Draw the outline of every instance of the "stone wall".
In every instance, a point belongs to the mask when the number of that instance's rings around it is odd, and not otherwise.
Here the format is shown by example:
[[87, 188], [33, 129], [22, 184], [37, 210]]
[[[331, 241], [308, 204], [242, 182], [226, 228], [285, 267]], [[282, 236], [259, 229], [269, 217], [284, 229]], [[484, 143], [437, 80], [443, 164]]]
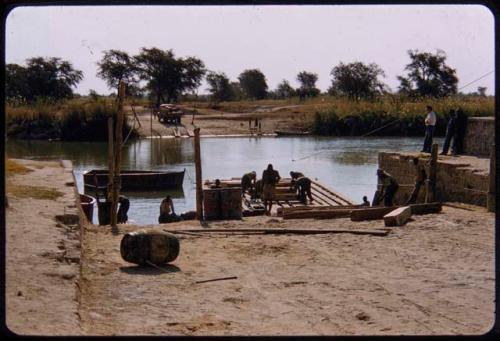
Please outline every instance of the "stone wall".
[[[487, 194], [489, 183], [489, 174], [483, 170], [475, 169], [468, 163], [447, 159], [445, 160], [438, 160], [437, 170], [436, 191], [436, 200], [441, 201], [460, 202], [482, 206], [486, 206]], [[378, 159], [379, 167], [383, 169], [393, 176], [401, 186], [395, 196], [395, 204], [403, 204], [409, 197], [414, 187], [415, 169], [411, 161], [416, 154], [406, 153], [379, 153]], [[417, 202], [425, 202], [425, 185], [422, 186], [418, 197]], [[430, 159], [430, 154], [426, 154], [429, 156], [420, 157], [420, 162], [426, 162]]]
[[464, 140], [464, 153], [470, 155], [490, 156], [490, 153], [492, 144], [494, 144], [495, 134], [495, 121], [493, 117], [472, 117], [467, 120], [466, 134]]

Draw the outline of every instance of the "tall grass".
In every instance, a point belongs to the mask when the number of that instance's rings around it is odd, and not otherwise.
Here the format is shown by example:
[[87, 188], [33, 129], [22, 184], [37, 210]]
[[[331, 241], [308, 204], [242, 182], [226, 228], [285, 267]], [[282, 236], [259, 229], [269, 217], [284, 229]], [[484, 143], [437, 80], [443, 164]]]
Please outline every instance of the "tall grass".
[[[75, 140], [103, 141], [107, 139], [107, 120], [110, 115], [115, 115], [117, 109], [114, 101], [106, 98], [91, 100], [79, 98], [56, 104], [51, 104], [42, 102], [38, 102], [30, 106], [15, 107], [7, 106], [6, 111], [7, 135], [15, 137], [29, 139], [52, 139]], [[123, 127], [123, 134], [128, 134], [130, 127], [126, 120]], [[134, 137], [138, 135], [133, 132], [130, 136]]]

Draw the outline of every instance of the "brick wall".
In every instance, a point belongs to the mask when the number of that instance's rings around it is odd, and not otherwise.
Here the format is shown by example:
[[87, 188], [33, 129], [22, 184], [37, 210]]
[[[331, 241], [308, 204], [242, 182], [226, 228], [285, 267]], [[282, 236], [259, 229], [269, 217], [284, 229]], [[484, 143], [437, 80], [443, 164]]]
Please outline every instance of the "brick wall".
[[491, 146], [494, 142], [495, 130], [495, 121], [493, 117], [472, 117], [467, 120], [466, 134], [464, 140], [464, 154], [475, 155], [490, 156]]
[[[447, 163], [438, 161], [437, 169], [436, 188], [436, 200], [441, 201], [462, 202], [482, 206], [486, 206], [486, 192], [488, 191], [489, 181], [488, 174], [478, 172], [464, 165]], [[403, 204], [409, 197], [413, 189], [414, 179], [416, 174], [414, 166], [410, 163], [413, 157], [412, 155], [408, 155], [396, 153], [379, 153], [378, 159], [379, 167], [383, 169], [393, 176], [401, 186], [395, 196], [395, 204]], [[425, 196], [425, 186], [422, 186], [416, 202], [424, 202]], [[430, 156], [420, 158], [420, 162], [427, 162]]]

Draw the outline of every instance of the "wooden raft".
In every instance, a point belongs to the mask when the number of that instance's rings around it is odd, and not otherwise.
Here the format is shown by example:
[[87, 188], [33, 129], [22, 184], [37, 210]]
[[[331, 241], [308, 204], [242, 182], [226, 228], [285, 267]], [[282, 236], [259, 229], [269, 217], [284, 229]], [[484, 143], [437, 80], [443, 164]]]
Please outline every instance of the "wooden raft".
[[[331, 208], [335, 209], [346, 208], [356, 208], [360, 206], [354, 205], [351, 201], [335, 191], [316, 181], [312, 181], [311, 188], [311, 193], [314, 201], [310, 204], [308, 199], [306, 206], [297, 199], [295, 191], [290, 189], [291, 178], [282, 178], [276, 186], [275, 199], [273, 203], [273, 211], [276, 207], [276, 214], [286, 219], [311, 217], [316, 218], [326, 218], [328, 214], [322, 213], [315, 217], [316, 211], [323, 210]], [[260, 200], [256, 202], [252, 200], [249, 194], [245, 193], [242, 199], [243, 216], [264, 215], [263, 204]], [[234, 177], [230, 179], [221, 180], [221, 187], [241, 187], [241, 178]], [[204, 186], [209, 186], [213, 184], [214, 180], [206, 180]], [[304, 217], [301, 216], [303, 210], [313, 210]]]

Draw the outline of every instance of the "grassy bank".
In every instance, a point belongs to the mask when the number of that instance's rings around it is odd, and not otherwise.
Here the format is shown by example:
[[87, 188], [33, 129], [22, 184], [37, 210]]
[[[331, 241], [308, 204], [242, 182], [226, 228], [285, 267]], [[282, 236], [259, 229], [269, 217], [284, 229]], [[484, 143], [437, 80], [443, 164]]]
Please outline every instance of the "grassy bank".
[[[58, 139], [70, 141], [102, 141], [107, 140], [107, 119], [109, 115], [116, 114], [116, 106], [112, 100], [106, 99], [98, 99], [96, 100], [81, 98], [55, 104], [41, 101], [29, 106], [6, 106], [6, 128], [8, 137], [23, 139]], [[131, 128], [128, 122], [124, 122], [123, 131], [124, 137], [128, 134]], [[132, 132], [131, 137], [137, 136], [136, 132]]]

